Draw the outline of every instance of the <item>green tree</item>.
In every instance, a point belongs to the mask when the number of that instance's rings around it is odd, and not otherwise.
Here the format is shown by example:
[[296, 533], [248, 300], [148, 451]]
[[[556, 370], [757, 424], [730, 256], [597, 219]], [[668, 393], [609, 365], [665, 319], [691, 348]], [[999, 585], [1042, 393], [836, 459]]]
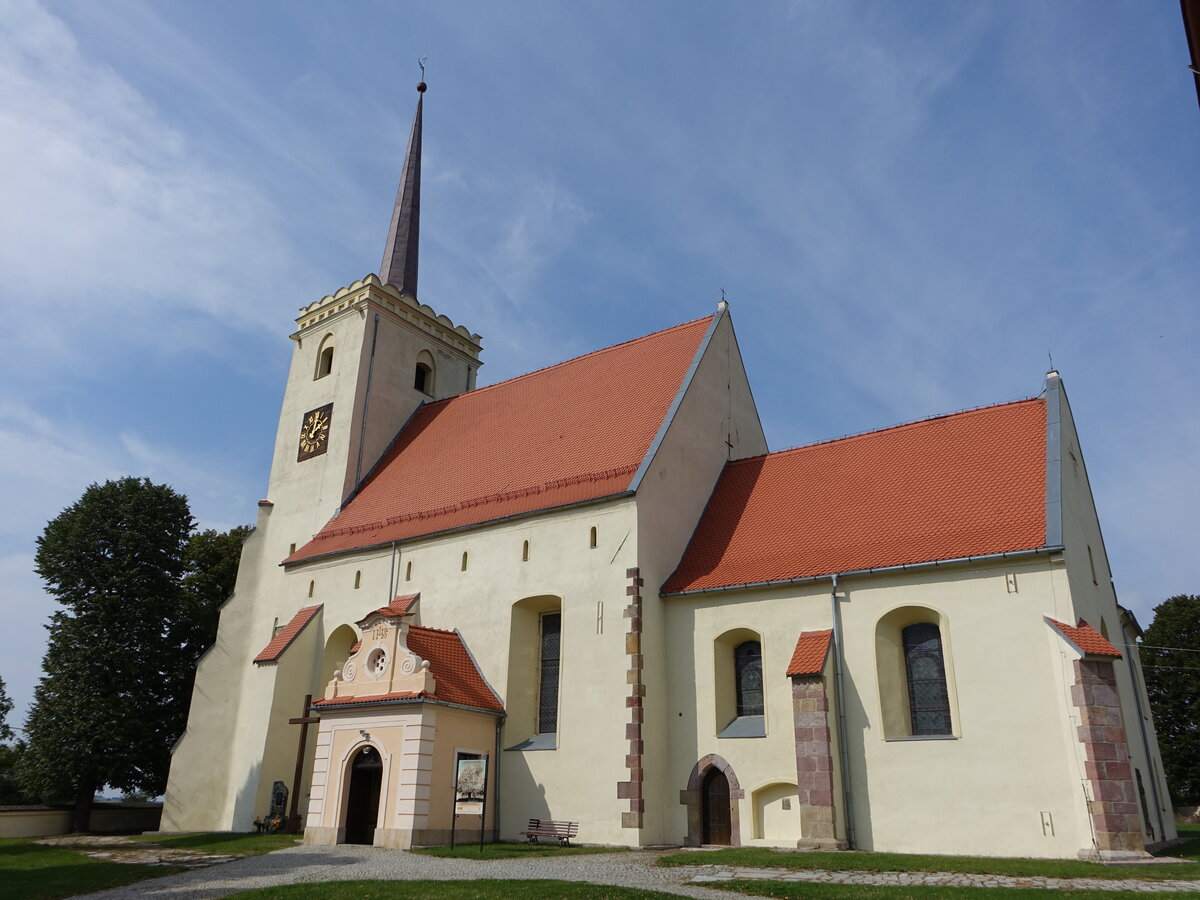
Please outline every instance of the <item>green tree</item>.
[[12, 729], [7, 723], [7, 717], [13, 707], [13, 703], [7, 694], [4, 680], [0, 677], [0, 741], [4, 741], [11, 740], [14, 736]]
[[1200, 610], [1200, 596], [1178, 594], [1155, 608], [1153, 621], [1145, 633], [1141, 653], [1147, 691], [1152, 709], [1167, 781], [1175, 802], [1200, 803], [1200, 721]]
[[[0, 742], [0, 805], [13, 805], [23, 803], [24, 799], [16, 785], [14, 777], [14, 769], [23, 745], [19, 743], [13, 746]], [[0, 677], [0, 741], [8, 741], [13, 739], [14, 733], [6, 718], [14, 706], [7, 694], [4, 681]]]
[[184, 556], [186, 570], [182, 582], [185, 598], [189, 606], [190, 616], [180, 618], [176, 641], [192, 670], [201, 654], [215, 641], [220, 607], [233, 591], [244, 540], [253, 529], [249, 526], [237, 526], [225, 533], [210, 529], [195, 532], [190, 536]]
[[164, 791], [171, 746], [182, 730], [190, 693], [194, 648], [181, 646], [178, 619], [194, 620], [194, 606], [183, 590], [192, 520], [186, 497], [146, 479], [126, 478], [90, 486], [79, 500], [49, 523], [37, 543], [36, 570], [62, 608], [52, 614], [42, 676], [25, 727], [28, 743], [17, 767], [18, 782], [24, 791], [45, 801], [72, 799], [76, 804], [75, 830], [87, 830], [93, 794], [103, 786], [158, 795]]

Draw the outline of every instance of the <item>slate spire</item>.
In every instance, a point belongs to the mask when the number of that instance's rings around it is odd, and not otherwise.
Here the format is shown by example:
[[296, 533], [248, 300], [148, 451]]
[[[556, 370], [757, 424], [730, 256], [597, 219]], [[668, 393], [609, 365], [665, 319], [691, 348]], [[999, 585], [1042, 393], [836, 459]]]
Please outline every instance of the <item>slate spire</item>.
[[416, 298], [418, 270], [422, 115], [423, 94], [428, 87], [422, 80], [417, 86], [419, 96], [400, 182], [397, 193], [379, 275], [381, 281], [399, 287], [401, 292]]

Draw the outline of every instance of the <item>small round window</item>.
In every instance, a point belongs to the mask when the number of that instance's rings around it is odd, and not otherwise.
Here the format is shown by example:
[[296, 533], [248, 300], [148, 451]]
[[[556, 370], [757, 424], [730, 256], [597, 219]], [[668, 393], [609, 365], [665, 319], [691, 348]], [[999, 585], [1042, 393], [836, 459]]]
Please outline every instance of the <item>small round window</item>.
[[386, 669], [388, 661], [386, 651], [381, 648], [377, 648], [370, 653], [367, 662], [367, 672], [371, 678], [377, 678], [381, 676]]

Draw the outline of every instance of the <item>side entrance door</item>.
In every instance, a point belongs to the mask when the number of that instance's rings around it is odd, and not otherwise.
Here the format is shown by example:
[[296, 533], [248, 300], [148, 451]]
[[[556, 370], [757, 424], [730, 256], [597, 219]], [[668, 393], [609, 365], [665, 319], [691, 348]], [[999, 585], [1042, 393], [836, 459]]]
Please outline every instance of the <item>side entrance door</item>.
[[723, 772], [713, 766], [705, 776], [702, 789], [703, 844], [730, 845], [731, 836], [730, 792], [728, 780]]

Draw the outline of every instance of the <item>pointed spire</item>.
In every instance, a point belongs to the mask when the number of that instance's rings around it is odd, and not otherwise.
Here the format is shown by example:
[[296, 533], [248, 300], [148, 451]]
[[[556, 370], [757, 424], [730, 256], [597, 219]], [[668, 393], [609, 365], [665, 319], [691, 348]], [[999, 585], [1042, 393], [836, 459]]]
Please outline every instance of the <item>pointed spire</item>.
[[382, 282], [394, 285], [404, 293], [416, 298], [417, 293], [419, 234], [420, 190], [423, 94], [428, 87], [422, 80], [417, 86], [419, 96], [401, 178], [397, 193], [379, 276]]

